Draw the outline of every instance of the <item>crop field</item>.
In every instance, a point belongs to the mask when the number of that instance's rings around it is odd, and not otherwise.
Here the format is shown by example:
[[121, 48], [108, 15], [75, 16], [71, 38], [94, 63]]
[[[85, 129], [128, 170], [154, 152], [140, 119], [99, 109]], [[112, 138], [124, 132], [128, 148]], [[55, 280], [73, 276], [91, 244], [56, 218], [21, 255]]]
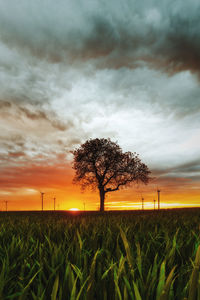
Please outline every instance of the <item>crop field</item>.
[[200, 299], [200, 284], [199, 277], [200, 255], [200, 209], [188, 209], [134, 212], [82, 213], [72, 214], [61, 212], [16, 212], [0, 213], [0, 299], [37, 300], [41, 299], [54, 300], [81, 299], [86, 300], [119, 300], [123, 299], [148, 300], [186, 299], [191, 300]]

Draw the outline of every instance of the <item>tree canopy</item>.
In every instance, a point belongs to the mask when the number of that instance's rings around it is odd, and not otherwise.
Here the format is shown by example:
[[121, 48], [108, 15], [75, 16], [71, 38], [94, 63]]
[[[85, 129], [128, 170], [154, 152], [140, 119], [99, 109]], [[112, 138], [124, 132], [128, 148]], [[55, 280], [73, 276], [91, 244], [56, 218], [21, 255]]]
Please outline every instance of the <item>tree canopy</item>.
[[73, 167], [75, 171], [74, 183], [80, 183], [84, 190], [87, 186], [94, 190], [98, 188], [100, 196], [100, 211], [104, 211], [105, 193], [116, 191], [125, 186], [127, 186], [134, 182], [142, 182], [147, 184], [149, 180], [149, 176], [150, 172], [147, 166], [143, 163], [141, 161], [138, 154], [130, 152], [123, 152], [119, 145], [109, 139], [101, 138], [102, 139], [97, 138], [88, 140], [78, 148], [72, 152], [74, 156]]

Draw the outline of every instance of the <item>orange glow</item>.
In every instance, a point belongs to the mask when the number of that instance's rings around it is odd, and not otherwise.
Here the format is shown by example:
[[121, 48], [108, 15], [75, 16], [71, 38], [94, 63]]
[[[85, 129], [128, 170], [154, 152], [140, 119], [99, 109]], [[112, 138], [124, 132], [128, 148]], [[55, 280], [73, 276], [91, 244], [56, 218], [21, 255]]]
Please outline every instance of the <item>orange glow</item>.
[[[78, 185], [72, 185], [73, 171], [70, 164], [46, 162], [41, 165], [37, 164], [27, 164], [27, 166], [7, 168], [0, 176], [0, 210], [3, 211], [6, 209], [6, 200], [8, 210], [41, 210], [41, 196], [40, 192], [44, 192], [44, 210], [54, 210], [54, 198], [56, 198], [55, 205], [55, 210], [69, 210], [73, 211], [84, 210], [99, 210], [99, 195], [98, 191], [94, 192], [87, 190], [83, 193]], [[200, 184], [199, 180], [193, 181], [188, 178], [165, 178], [155, 184], [141, 185], [139, 188], [135, 186], [115, 192], [106, 194], [105, 205], [105, 210], [113, 210], [142, 209], [141, 198], [144, 197], [144, 209], [154, 209], [154, 198], [156, 201], [155, 205], [157, 209], [157, 185], [161, 190], [161, 208], [190, 207], [195, 207], [200, 206], [200, 193], [199, 188]]]
[[[44, 210], [54, 210], [54, 197], [56, 197], [56, 201], [55, 210], [68, 210], [72, 211], [83, 210], [99, 210], [99, 196], [98, 191], [94, 192], [86, 191], [82, 193], [79, 186], [68, 183], [66, 186], [54, 188], [46, 187], [40, 188], [32, 187], [28, 188], [24, 187], [4, 189], [0, 190], [0, 210], [2, 211], [6, 209], [5, 201], [8, 201], [8, 210], [41, 210], [41, 196], [40, 191], [44, 191]], [[134, 188], [129, 188], [116, 192], [108, 193], [105, 202], [105, 210], [130, 210], [135, 209], [137, 210], [142, 208], [141, 196], [137, 189], [133, 187]], [[165, 189], [161, 190], [160, 207], [163, 208], [190, 207], [195, 207], [200, 206], [200, 198], [198, 190], [188, 191], [177, 192], [171, 193], [165, 186]], [[144, 187], [143, 198], [144, 196], [144, 209], [154, 209], [154, 199], [156, 200], [155, 205], [157, 209], [157, 197], [156, 190], [152, 187]]]

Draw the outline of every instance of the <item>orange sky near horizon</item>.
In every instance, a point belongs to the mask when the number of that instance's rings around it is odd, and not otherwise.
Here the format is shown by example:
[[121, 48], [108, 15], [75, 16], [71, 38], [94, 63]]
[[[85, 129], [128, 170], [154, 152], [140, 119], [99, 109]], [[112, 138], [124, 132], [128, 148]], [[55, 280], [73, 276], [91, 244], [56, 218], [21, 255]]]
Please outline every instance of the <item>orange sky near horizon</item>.
[[[77, 208], [81, 210], [99, 210], [99, 199], [98, 192], [87, 192], [81, 193], [78, 189], [73, 191], [70, 194], [68, 187], [64, 190], [52, 190], [46, 189], [46, 192], [44, 196], [44, 210], [54, 210], [54, 202], [53, 198], [56, 197], [56, 210], [68, 210], [72, 208]], [[5, 201], [8, 201], [8, 210], [12, 211], [35, 210], [41, 210], [41, 197], [39, 191], [35, 189], [21, 188], [8, 192], [1, 192], [1, 202], [0, 211], [6, 210]], [[105, 202], [105, 210], [116, 210], [141, 209], [141, 197], [137, 190], [130, 189], [128, 197], [127, 199], [125, 190], [116, 192], [111, 195], [111, 193], [107, 195]], [[161, 208], [195, 207], [200, 206], [200, 196], [198, 192], [188, 193], [180, 195], [180, 194], [169, 194], [161, 191]], [[143, 193], [144, 201], [144, 209], [154, 209], [154, 204], [153, 200], [156, 199], [156, 208], [157, 206], [157, 196], [156, 191], [150, 194], [146, 193]], [[132, 194], [130, 197], [130, 190]]]
[[[18, 167], [5, 171], [4, 175], [1, 175], [0, 208], [2, 212], [6, 207], [5, 201], [8, 201], [8, 210], [41, 210], [41, 191], [45, 193], [44, 198], [44, 210], [53, 210], [54, 206], [54, 202], [53, 198], [56, 197], [56, 210], [67, 210], [73, 208], [77, 208], [81, 210], [99, 210], [99, 196], [98, 191], [94, 191], [86, 190], [82, 192], [80, 186], [72, 184], [73, 174], [72, 165], [69, 163], [61, 163], [43, 166], [34, 164], [28, 166]], [[200, 193], [198, 183], [185, 179], [159, 178], [153, 180], [147, 185], [140, 184], [139, 186], [135, 185], [123, 189], [119, 191], [108, 193], [105, 200], [105, 209], [110, 210], [141, 209], [141, 198], [144, 197], [144, 205], [145, 209], [154, 209], [154, 198], [157, 206], [157, 188], [161, 189], [161, 208], [187, 207], [192, 206], [200, 206]]]

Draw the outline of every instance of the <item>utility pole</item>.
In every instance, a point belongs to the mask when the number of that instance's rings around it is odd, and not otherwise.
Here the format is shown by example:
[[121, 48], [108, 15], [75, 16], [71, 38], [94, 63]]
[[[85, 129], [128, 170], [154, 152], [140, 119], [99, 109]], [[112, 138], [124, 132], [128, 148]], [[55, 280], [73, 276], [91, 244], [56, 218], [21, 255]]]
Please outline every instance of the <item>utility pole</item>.
[[158, 211], [160, 208], [160, 192], [161, 192], [158, 188], [157, 192], [158, 196]]
[[84, 212], [85, 210], [85, 202], [83, 203], [84, 205]]
[[144, 210], [144, 198], [142, 196], [142, 210]]
[[8, 210], [8, 200], [5, 200], [6, 209], [6, 213]]
[[41, 193], [42, 208], [42, 212], [43, 210], [43, 204], [44, 194], [46, 193], [42, 192]]
[[54, 198], [54, 210], [55, 212], [56, 202], [56, 198], [54, 196], [53, 200]]
[[155, 206], [156, 200], [154, 198], [153, 202], [154, 200], [154, 211], [156, 209]]

